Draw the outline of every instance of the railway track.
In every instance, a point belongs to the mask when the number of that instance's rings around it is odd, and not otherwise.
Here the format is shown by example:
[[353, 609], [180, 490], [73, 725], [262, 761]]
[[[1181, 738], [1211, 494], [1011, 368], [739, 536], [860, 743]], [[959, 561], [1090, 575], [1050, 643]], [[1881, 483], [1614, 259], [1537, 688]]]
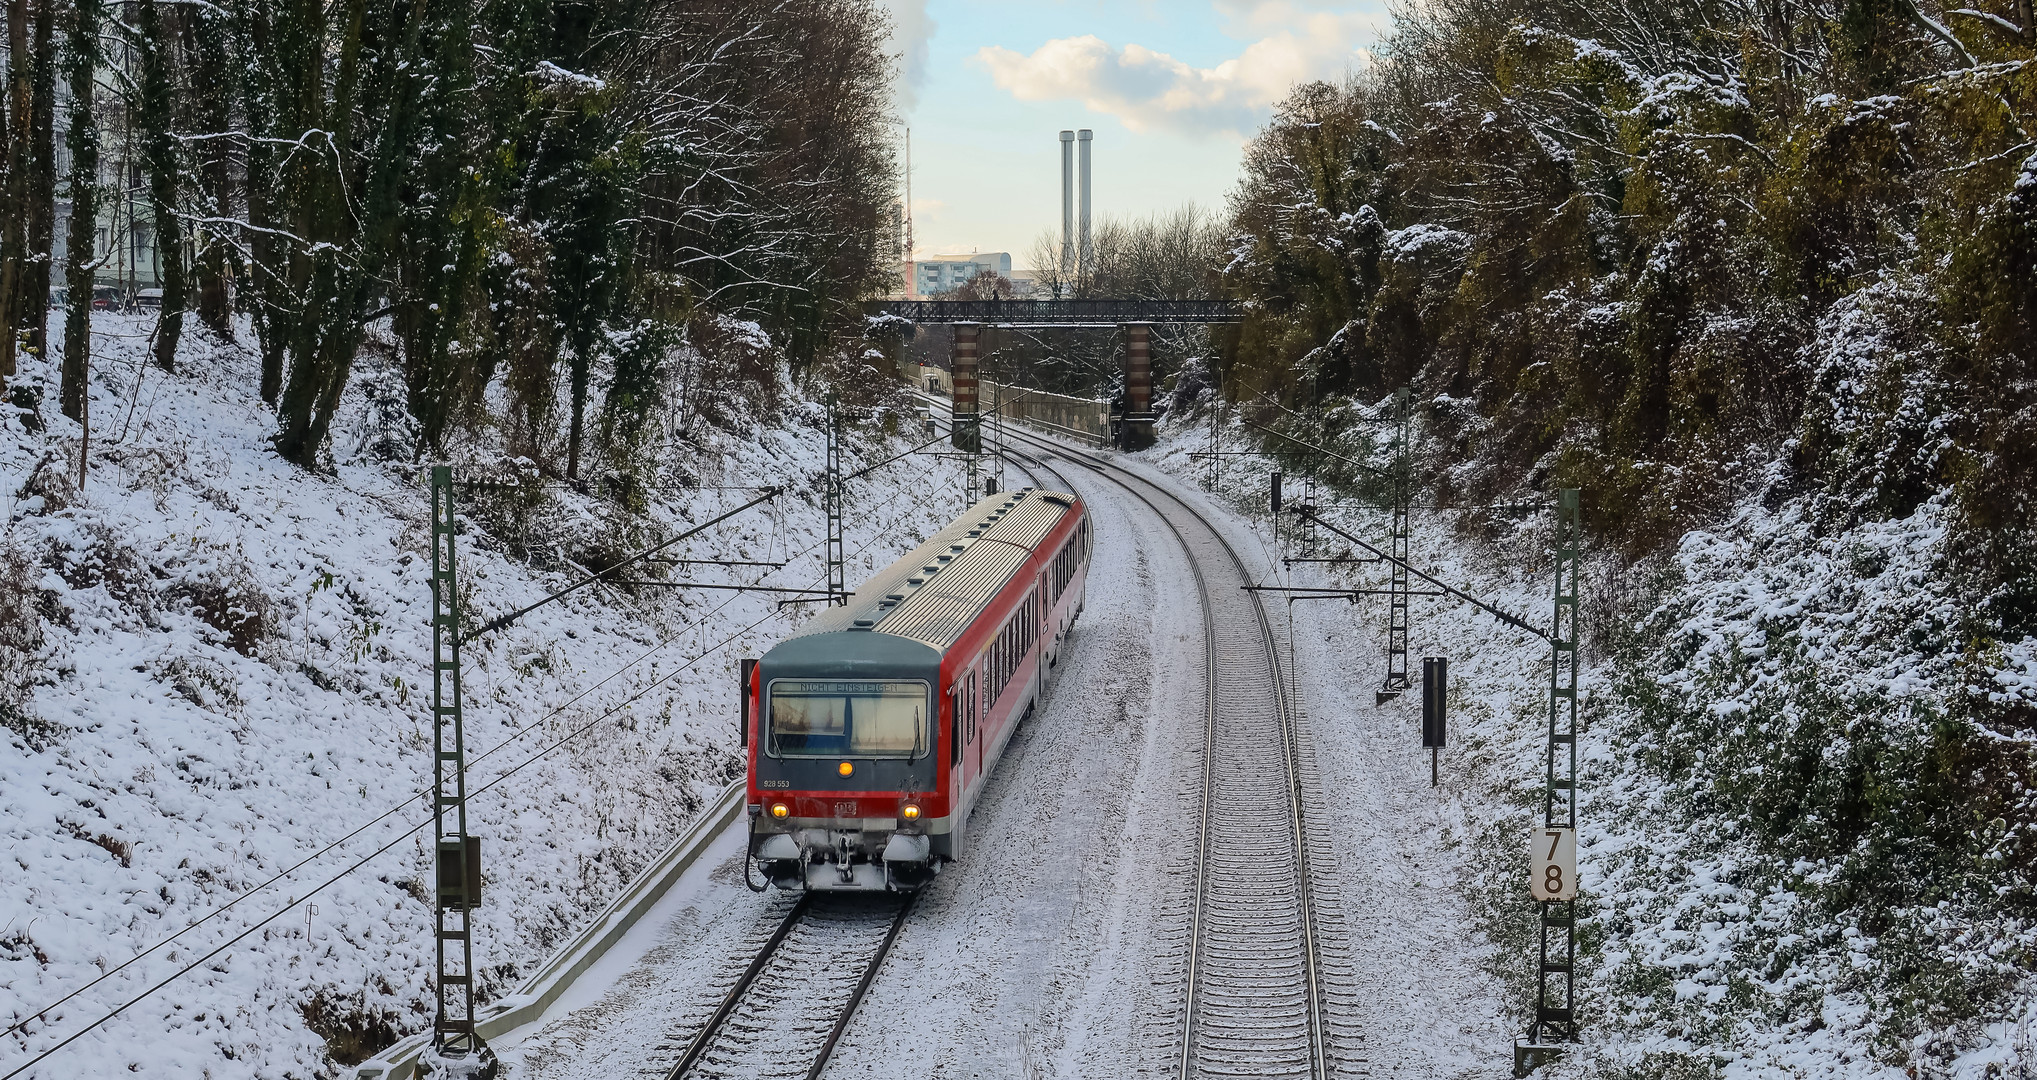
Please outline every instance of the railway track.
[[[675, 1064], [648, 1070], [647, 1076], [697, 1080], [817, 1080], [909, 915], [911, 896], [848, 894], [818, 896], [806, 893], [793, 902], [704, 1024], [693, 1030]], [[683, 1045], [675, 1038], [654, 1048], [660, 1058]]]
[[[1256, 596], [1241, 589], [1253, 580], [1242, 558], [1201, 513], [1169, 491], [1097, 457], [1018, 432], [1017, 440], [1095, 471], [1144, 503], [1165, 522], [1191, 560], [1199, 587], [1205, 634], [1205, 716], [1195, 890], [1184, 975], [1186, 993], [1176, 1061], [1179, 1077], [1304, 1077], [1316, 1080], [1364, 1074], [1363, 1039], [1353, 1024], [1332, 1022], [1326, 1004], [1348, 1013], [1354, 1002], [1346, 969], [1327, 974], [1307, 815], [1306, 779], [1313, 777], [1313, 759], [1298, 725], [1275, 629]], [[1332, 973], [1341, 993], [1325, 993]], [[1060, 476], [1042, 460], [1038, 469]]]
[[[1313, 773], [1280, 658], [1281, 642], [1257, 597], [1242, 590], [1253, 578], [1241, 557], [1202, 513], [1172, 493], [1103, 459], [1006, 427], [1006, 437], [1095, 472], [1150, 508], [1183, 546], [1197, 580], [1205, 636], [1205, 702], [1195, 878], [1182, 981], [1185, 990], [1176, 1061], [1180, 1078], [1297, 1077], [1319, 1080], [1362, 1074], [1362, 1038], [1326, 1015], [1326, 1004], [1349, 1004], [1348, 995], [1326, 994], [1321, 905], [1312, 872], [1304, 777]], [[817, 1080], [910, 912], [910, 896], [803, 896], [792, 902], [705, 1022], [658, 1045], [647, 1077]], [[1042, 457], [1020, 463], [1038, 482], [1044, 473], [1072, 491], [1065, 475]]]

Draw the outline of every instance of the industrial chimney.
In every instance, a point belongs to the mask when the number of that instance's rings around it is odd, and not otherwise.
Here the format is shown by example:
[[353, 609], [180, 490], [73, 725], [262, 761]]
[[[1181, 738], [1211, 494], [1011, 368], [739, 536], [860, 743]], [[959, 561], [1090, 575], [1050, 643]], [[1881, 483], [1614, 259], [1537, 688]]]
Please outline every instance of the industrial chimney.
[[1094, 271], [1091, 239], [1092, 206], [1091, 199], [1091, 150], [1094, 133], [1089, 129], [1082, 129], [1076, 134], [1079, 141], [1080, 196], [1079, 215], [1078, 279], [1084, 279]]
[[1076, 133], [1072, 130], [1062, 130], [1059, 134], [1061, 154], [1062, 236], [1058, 279], [1065, 281], [1072, 276], [1074, 257], [1074, 142]]

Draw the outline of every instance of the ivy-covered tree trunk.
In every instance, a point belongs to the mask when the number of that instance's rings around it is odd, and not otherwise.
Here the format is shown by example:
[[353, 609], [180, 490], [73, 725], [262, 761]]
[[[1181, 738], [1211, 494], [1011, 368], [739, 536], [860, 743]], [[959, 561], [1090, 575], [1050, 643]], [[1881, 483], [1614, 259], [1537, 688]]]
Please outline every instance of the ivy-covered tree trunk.
[[494, 193], [484, 170], [492, 145], [476, 126], [477, 85], [474, 70], [474, 36], [465, 0], [433, 0], [427, 5], [421, 48], [430, 64], [417, 107], [419, 156], [404, 172], [394, 275], [396, 295], [392, 297], [392, 320], [402, 351], [410, 410], [419, 425], [420, 452], [437, 453], [456, 414], [479, 397], [489, 373], [478, 338], [485, 332], [472, 318], [480, 289], [484, 229], [489, 228]]
[[278, 403], [277, 451], [286, 459], [307, 468], [314, 464], [319, 445], [312, 432], [313, 414], [330, 365], [322, 346], [320, 329], [334, 318], [337, 248], [348, 240], [338, 205], [346, 199], [338, 171], [351, 129], [348, 112], [356, 86], [364, 2], [351, 0], [335, 10], [344, 27], [334, 92], [335, 102], [328, 115], [325, 86], [324, 6], [316, 0], [293, 0], [278, 11], [275, 36], [283, 77], [289, 80], [278, 93], [279, 128], [327, 131], [328, 154], [290, 154], [285, 160], [281, 198], [288, 209], [285, 219], [295, 237], [288, 255], [286, 311], [280, 314], [287, 329], [287, 376]]
[[34, 54], [32, 58], [31, 92], [27, 229], [27, 243], [19, 289], [21, 340], [27, 350], [40, 357], [48, 352], [48, 316], [55, 210], [56, 160], [53, 131], [54, 93], [56, 64], [54, 25], [57, 19], [56, 0], [37, 0], [34, 9]]
[[[327, 124], [328, 156], [293, 155], [287, 194], [297, 226], [292, 259], [292, 286], [301, 303], [293, 312], [288, 378], [279, 405], [277, 449], [289, 461], [312, 468], [327, 437], [362, 337], [362, 325], [395, 243], [402, 180], [412, 157], [419, 86], [428, 76], [419, 62], [418, 42], [424, 17], [422, 0], [348, 0], [335, 11], [342, 23]], [[323, 34], [307, 30], [323, 23], [315, 0], [291, 3], [285, 63], [323, 48]], [[292, 70], [291, 106], [327, 116], [323, 79]], [[291, 127], [309, 131], [314, 125], [293, 123]]]
[[232, 121], [229, 106], [235, 79], [227, 58], [227, 17], [215, 8], [200, 5], [187, 20], [190, 50], [196, 64], [189, 92], [197, 127], [206, 135], [197, 145], [200, 205], [204, 220], [197, 233], [198, 249], [195, 265], [197, 314], [203, 324], [222, 338], [231, 338], [233, 248], [228, 224], [233, 212], [233, 186], [229, 156]]
[[155, 0], [137, 0], [137, 30], [140, 41], [140, 79], [137, 123], [143, 134], [144, 161], [149, 173], [150, 202], [154, 217], [156, 254], [162, 294], [160, 314], [153, 344], [153, 363], [167, 371], [175, 371], [175, 355], [181, 334], [186, 297], [184, 236], [177, 210], [178, 164], [171, 112], [169, 53], [172, 36]]
[[[19, 287], [26, 250], [29, 180], [28, 153], [31, 141], [30, 104], [32, 89], [30, 64], [15, 63], [9, 66], [6, 97], [5, 198], [0, 200], [0, 380], [16, 375], [17, 328], [19, 317]], [[29, 5], [26, 0], [8, 0], [6, 14], [9, 55], [16, 58], [29, 56]]]
[[284, 111], [285, 59], [275, 34], [275, 19], [289, 17], [289, 9], [263, 0], [235, 0], [230, 9], [234, 27], [228, 56], [239, 72], [240, 110], [247, 126], [243, 188], [246, 198], [246, 267], [241, 283], [241, 305], [251, 315], [260, 359], [259, 394], [268, 405], [278, 405], [282, 387], [284, 360], [289, 341], [290, 290], [288, 256], [277, 231], [284, 225], [282, 183], [275, 140], [289, 114]]
[[96, 73], [99, 58], [100, 0], [74, 0], [64, 59], [71, 100], [67, 137], [70, 162], [67, 183], [71, 211], [68, 223], [66, 268], [67, 306], [59, 397], [62, 414], [82, 424], [87, 422], [91, 314], [95, 271], [101, 261], [94, 253], [100, 190], [98, 179], [100, 140], [95, 109]]

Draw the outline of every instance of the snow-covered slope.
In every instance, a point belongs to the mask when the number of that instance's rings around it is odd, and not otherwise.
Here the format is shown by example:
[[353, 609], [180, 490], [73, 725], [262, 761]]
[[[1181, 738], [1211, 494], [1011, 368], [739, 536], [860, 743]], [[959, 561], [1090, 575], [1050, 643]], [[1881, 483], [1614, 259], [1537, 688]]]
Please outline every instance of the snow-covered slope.
[[[1943, 507], [1934, 500], [1903, 519], [1822, 535], [1798, 503], [1746, 506], [1711, 531], [1691, 532], [1670, 556], [1634, 568], [1611, 553], [1587, 551], [1580, 859], [1588, 922], [1580, 936], [1586, 1044], [1556, 1071], [1563, 1076], [1900, 1077], [1890, 1060], [1907, 1059], [1913, 1076], [2017, 1076], [2037, 1071], [2037, 988], [2029, 981], [2037, 934], [2027, 922], [1963, 906], [1955, 897], [1972, 882], [1946, 874], [1941, 904], [1873, 904], [1859, 890], [1916, 853], [1893, 852], [1910, 822], [1879, 826], [1842, 857], [1801, 860], [1785, 844], [1807, 841], [1774, 825], [1778, 799], [1820, 812], [1818, 785], [1775, 780], [1761, 769], [1796, 753], [1832, 765], [1871, 753], [1893, 774], [1909, 753], [1925, 766], [1955, 696], [1971, 690], [2030, 701], [2034, 643], [2027, 640], [1963, 667], [1942, 640], [1959, 626], [1942, 573]], [[1385, 602], [1293, 604], [1304, 697], [1337, 706], [1310, 717], [1328, 788], [1343, 780], [1357, 806], [1394, 805], [1350, 838], [1351, 911], [1380, 911], [1389, 941], [1414, 923], [1419, 944], [1381, 960], [1377, 1063], [1390, 1066], [1398, 1053], [1456, 1062], [1465, 1075], [1499, 1075], [1477, 973], [1449, 969], [1457, 943], [1476, 942], [1518, 1034], [1533, 1002], [1535, 910], [1527, 895], [1527, 834], [1542, 791], [1549, 669], [1548, 647], [1464, 605], [1418, 596], [1411, 603], [1410, 654], [1450, 657], [1452, 746], [1442, 754], [1441, 788], [1430, 797], [1415, 694], [1375, 710], [1371, 695], [1384, 673]], [[1456, 511], [1414, 514], [1413, 561], [1501, 607], [1546, 625], [1551, 607], [1548, 515], [1487, 519], [1462, 531]], [[1155, 464], [1208, 488], [1208, 412], [1165, 426]], [[1224, 498], [1248, 516], [1270, 552], [1267, 474], [1275, 465], [1228, 458]], [[1327, 570], [1303, 563], [1287, 570], [1293, 583], [1383, 584], [1378, 567]], [[1385, 538], [1385, 514], [1352, 507], [1339, 511], [1358, 535]], [[1422, 904], [1407, 909], [1405, 892], [1364, 888], [1382, 858]], [[1978, 865], [1973, 880], [2009, 885], [2014, 867]], [[1248, 432], [1232, 428], [1227, 448], [1246, 446]], [[1899, 810], [1903, 791], [1874, 793]]]
[[[418, 466], [374, 457], [398, 376], [365, 360], [343, 413], [331, 475], [305, 473], [275, 458], [250, 351], [187, 330], [177, 375], [143, 367], [149, 319], [99, 316], [90, 469], [81, 492], [75, 482], [79, 428], [56, 412], [54, 366], [31, 361], [14, 384], [46, 385], [40, 434], [11, 412], [0, 420], [0, 571], [34, 612], [0, 660], [29, 685], [0, 699], [8, 731], [0, 755], [0, 820], [11, 859], [0, 887], [0, 1010], [11, 1026], [210, 914], [211, 919], [0, 1042], [0, 1074], [12, 1070], [183, 967], [198, 966], [24, 1075], [321, 1077], [429, 1021], [430, 909], [425, 899], [429, 767], [429, 507]], [[483, 838], [486, 884], [476, 947], [483, 995], [502, 994], [609, 898], [740, 768], [733, 753], [737, 658], [761, 652], [806, 610], [767, 593], [592, 587], [467, 647], [464, 660], [473, 832]], [[696, 426], [635, 522], [599, 499], [547, 484], [541, 496], [480, 492], [463, 505], [460, 564], [470, 626], [543, 596], [580, 573], [564, 555], [631, 550], [742, 504], [763, 484], [788, 484], [787, 495], [665, 552], [669, 556], [788, 563], [784, 568], [677, 566], [673, 579], [812, 587], [821, 577], [815, 480], [823, 462], [818, 406], [794, 392], [779, 424], [730, 433]], [[962, 499], [946, 462], [911, 458], [851, 488], [850, 582], [946, 521]], [[850, 459], [875, 462], [909, 445], [898, 437], [857, 440]], [[211, 951], [279, 912], [280, 916], [214, 957]]]

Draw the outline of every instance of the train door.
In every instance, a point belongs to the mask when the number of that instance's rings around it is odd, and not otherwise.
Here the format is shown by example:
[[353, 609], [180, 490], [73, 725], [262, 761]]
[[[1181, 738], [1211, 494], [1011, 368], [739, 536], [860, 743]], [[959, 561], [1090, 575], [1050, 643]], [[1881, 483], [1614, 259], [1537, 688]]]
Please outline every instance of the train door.
[[979, 718], [981, 698], [977, 689], [977, 673], [973, 670], [966, 675], [966, 691], [964, 698], [966, 702], [965, 745], [964, 753], [967, 764], [965, 776], [971, 778], [978, 776], [982, 769], [982, 741], [979, 737]]
[[1032, 614], [1030, 632], [1035, 653], [1035, 701], [1043, 703], [1049, 662], [1048, 653], [1052, 643], [1049, 619], [1049, 591], [1046, 577], [1043, 573], [1036, 580], [1035, 598], [1031, 603]]

